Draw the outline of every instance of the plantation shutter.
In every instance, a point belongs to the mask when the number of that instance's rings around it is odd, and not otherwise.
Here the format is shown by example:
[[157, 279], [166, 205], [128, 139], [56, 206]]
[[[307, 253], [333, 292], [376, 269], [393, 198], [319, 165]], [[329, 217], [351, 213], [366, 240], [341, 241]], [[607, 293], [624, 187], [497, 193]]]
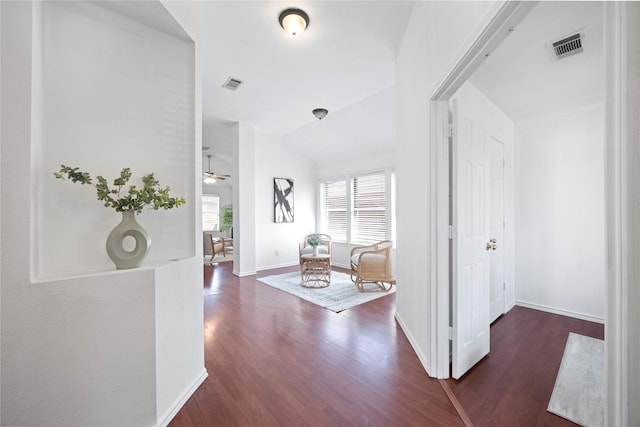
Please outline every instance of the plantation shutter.
[[323, 204], [322, 208], [323, 218], [323, 232], [331, 236], [333, 241], [347, 242], [347, 187], [345, 179], [340, 181], [322, 183], [322, 190]]
[[352, 216], [353, 232], [351, 240], [355, 243], [367, 244], [381, 241], [386, 239], [385, 184], [385, 175], [383, 171], [379, 173], [356, 177], [352, 179], [353, 189], [353, 207]]

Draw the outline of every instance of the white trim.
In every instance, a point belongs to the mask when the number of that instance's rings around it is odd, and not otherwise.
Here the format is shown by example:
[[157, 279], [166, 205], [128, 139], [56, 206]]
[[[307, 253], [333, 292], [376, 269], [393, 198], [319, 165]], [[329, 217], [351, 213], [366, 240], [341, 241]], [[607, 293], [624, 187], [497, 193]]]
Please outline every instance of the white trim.
[[436, 343], [432, 351], [433, 366], [430, 366], [432, 375], [440, 379], [449, 378], [450, 374], [450, 343], [449, 339], [450, 315], [449, 311], [450, 305], [450, 263], [449, 248], [452, 241], [448, 238], [450, 221], [449, 206], [450, 181], [449, 176], [449, 108], [448, 101], [431, 101], [432, 120], [431, 125], [431, 170], [432, 174], [431, 181], [432, 185], [431, 198], [432, 208], [430, 234], [439, 237], [431, 242], [431, 262], [435, 267], [432, 271], [431, 283], [440, 284], [446, 284], [446, 286], [431, 286], [431, 301], [435, 301], [437, 307], [446, 307], [446, 310], [432, 310], [431, 331], [432, 341], [435, 337]]
[[505, 304], [505, 310], [504, 314], [508, 313], [508, 312], [516, 306], [516, 301], [514, 300], [507, 304]]
[[254, 275], [258, 274], [257, 273], [257, 271], [240, 272], [236, 271], [232, 271], [232, 274], [238, 277], [244, 277]]
[[275, 264], [273, 265], [261, 266], [257, 268], [257, 272], [267, 271], [268, 270], [280, 268], [287, 267], [295, 266], [299, 264], [298, 262], [286, 262], [288, 263]]
[[539, 304], [516, 300], [514, 305], [522, 307], [564, 316], [569, 317], [575, 318], [587, 321], [603, 324], [606, 322], [604, 318], [567, 310], [560, 309], [553, 307]]
[[419, 359], [424, 368], [428, 366], [428, 361], [425, 355], [422, 353], [421, 348], [418, 344], [418, 341], [414, 338], [406, 324], [396, 310], [395, 315], [394, 316], [400, 327], [404, 333], [406, 337]]
[[204, 368], [200, 374], [178, 399], [177, 398], [174, 404], [165, 414], [162, 418], [156, 425], [159, 427], [166, 427], [172, 420], [182, 408], [195, 392], [201, 384], [205, 381], [208, 376], [208, 372]]
[[625, 258], [628, 254], [628, 235], [629, 231], [627, 197], [628, 192], [627, 157], [626, 149], [629, 143], [627, 131], [628, 121], [627, 88], [628, 74], [627, 54], [629, 29], [627, 25], [628, 4], [624, 2], [606, 2], [604, 9], [604, 49], [606, 53], [606, 82], [605, 89], [606, 111], [606, 156], [607, 238], [608, 260], [607, 293], [605, 333], [606, 389], [605, 426], [629, 426], [628, 378], [629, 374], [628, 357], [628, 317], [627, 307], [629, 283], [629, 267]]

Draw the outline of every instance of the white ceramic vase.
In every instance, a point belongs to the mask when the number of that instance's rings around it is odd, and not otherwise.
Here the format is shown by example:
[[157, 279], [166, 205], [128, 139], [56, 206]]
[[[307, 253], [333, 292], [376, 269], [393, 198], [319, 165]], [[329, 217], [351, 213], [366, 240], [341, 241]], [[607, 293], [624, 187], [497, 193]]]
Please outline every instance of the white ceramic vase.
[[318, 251], [318, 246], [314, 246], [313, 249], [313, 256], [318, 256], [319, 252]]
[[[112, 230], [107, 239], [106, 244], [107, 253], [110, 258], [115, 264], [117, 269], [128, 269], [138, 267], [147, 255], [151, 245], [151, 240], [146, 231], [136, 222], [134, 210], [122, 211], [122, 221]], [[129, 251], [124, 248], [124, 238], [131, 236], [135, 241], [135, 246], [133, 250]]]

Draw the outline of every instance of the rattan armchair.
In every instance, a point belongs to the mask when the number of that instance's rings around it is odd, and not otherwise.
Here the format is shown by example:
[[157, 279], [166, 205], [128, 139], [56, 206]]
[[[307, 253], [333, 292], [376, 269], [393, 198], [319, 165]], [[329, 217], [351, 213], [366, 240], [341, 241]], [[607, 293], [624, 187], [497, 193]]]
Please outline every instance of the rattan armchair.
[[[391, 250], [393, 243], [390, 241], [384, 241], [371, 245], [352, 248], [350, 260], [351, 270], [351, 279], [354, 283], [360, 292], [375, 291], [383, 291], [388, 292], [396, 282], [393, 276], [391, 258]], [[365, 289], [365, 284], [374, 284], [378, 286], [372, 289]]]
[[302, 255], [309, 254], [313, 254], [313, 248], [308, 242], [309, 238], [315, 235], [319, 236], [321, 242], [317, 249], [319, 254], [327, 255], [328, 254], [331, 258], [331, 238], [328, 234], [315, 233], [305, 236], [299, 245], [299, 249], [300, 263], [302, 266]]
[[206, 234], [210, 240], [211, 247], [212, 253], [209, 263], [212, 263], [216, 255], [221, 254], [226, 257], [226, 252], [225, 243], [224, 239], [219, 237], [215, 237], [211, 234]]

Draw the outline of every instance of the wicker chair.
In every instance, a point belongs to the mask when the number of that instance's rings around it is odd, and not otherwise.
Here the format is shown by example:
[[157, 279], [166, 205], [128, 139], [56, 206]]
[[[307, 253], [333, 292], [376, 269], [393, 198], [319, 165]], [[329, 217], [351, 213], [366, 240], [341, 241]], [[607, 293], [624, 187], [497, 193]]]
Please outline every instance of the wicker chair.
[[206, 234], [210, 240], [211, 247], [212, 253], [209, 263], [212, 263], [216, 255], [221, 254], [224, 256], [226, 256], [225, 242], [223, 238], [215, 237], [211, 234]]
[[[351, 279], [354, 283], [360, 292], [381, 291], [388, 292], [396, 282], [392, 272], [391, 255], [392, 242], [387, 240], [372, 245], [352, 248], [350, 260], [351, 270]], [[377, 285], [377, 288], [371, 289], [365, 289], [365, 284], [369, 283]]]
[[308, 241], [312, 236], [316, 235], [320, 237], [321, 243], [318, 247], [318, 254], [328, 254], [331, 258], [331, 237], [326, 234], [315, 233], [305, 236], [299, 245], [299, 257], [300, 265], [302, 265], [302, 255], [307, 254], [313, 253], [313, 246], [309, 245]]

